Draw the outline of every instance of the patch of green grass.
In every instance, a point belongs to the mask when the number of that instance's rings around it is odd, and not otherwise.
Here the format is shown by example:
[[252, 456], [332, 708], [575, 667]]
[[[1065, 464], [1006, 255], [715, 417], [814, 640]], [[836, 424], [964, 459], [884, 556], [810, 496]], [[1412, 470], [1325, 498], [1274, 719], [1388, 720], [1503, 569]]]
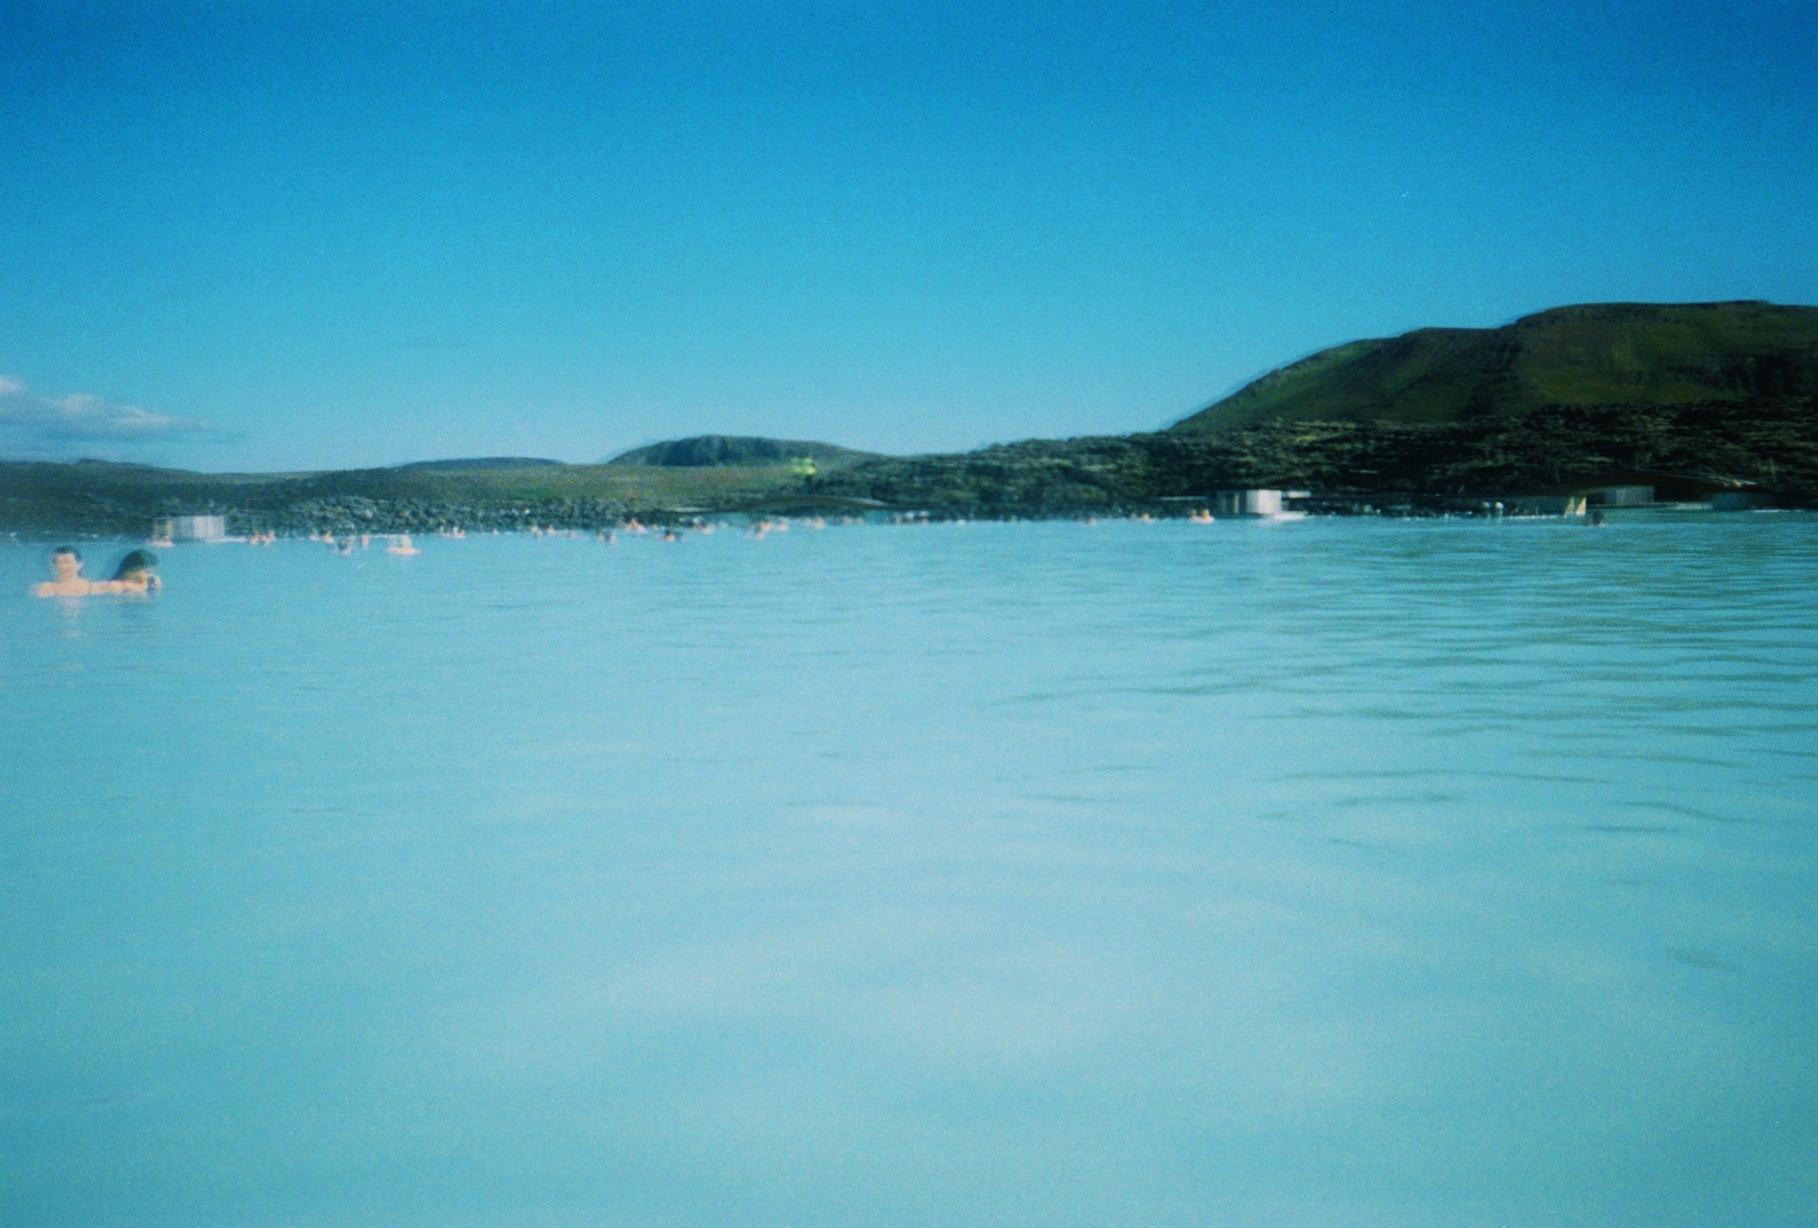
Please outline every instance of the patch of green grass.
[[1278, 370], [1170, 429], [1178, 433], [1197, 433], [1276, 420], [1450, 422], [1488, 415], [1527, 413], [1546, 405], [1644, 404], [1665, 405], [1811, 395], [1818, 390], [1818, 309], [1748, 302], [1682, 305], [1608, 304], [1561, 308], [1531, 316], [1499, 329], [1423, 329], [1393, 338], [1349, 342]]

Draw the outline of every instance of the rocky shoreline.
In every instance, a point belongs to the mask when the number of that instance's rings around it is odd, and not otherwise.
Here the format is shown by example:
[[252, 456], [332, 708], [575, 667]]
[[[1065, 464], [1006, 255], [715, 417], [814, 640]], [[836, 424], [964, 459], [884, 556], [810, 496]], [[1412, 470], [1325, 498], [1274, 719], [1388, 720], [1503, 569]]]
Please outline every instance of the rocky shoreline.
[[818, 475], [787, 466], [704, 469], [565, 465], [447, 471], [427, 467], [290, 475], [219, 475], [96, 462], [68, 464], [0, 462], [0, 531], [31, 535], [139, 536], [157, 519], [180, 515], [222, 515], [232, 535], [528, 531], [537, 527], [596, 532], [634, 519], [659, 526], [730, 514], [896, 515], [924, 519], [1030, 519], [1117, 515], [1188, 516], [1219, 490], [1269, 488], [1309, 492], [1296, 506], [1314, 515], [1490, 515], [1545, 496], [1631, 476], [1664, 489], [1746, 491], [1777, 507], [1818, 508], [1818, 402], [1808, 398], [1668, 406], [1549, 407], [1529, 414], [1430, 424], [1371, 422], [1272, 422], [1200, 435], [1171, 433], [1020, 442], [956, 454], [868, 458]]
[[1808, 398], [1748, 402], [1704, 402], [1675, 406], [1547, 407], [1532, 413], [1429, 424], [1374, 422], [1272, 422], [1200, 435], [1174, 433], [1027, 441], [958, 454], [869, 460], [810, 482], [812, 491], [973, 516], [1045, 517], [1114, 512], [1232, 489], [1259, 488], [1306, 490], [1317, 496], [1308, 510], [1470, 515], [1471, 508], [1581, 488], [1623, 474], [1654, 474], [1650, 482], [1754, 490], [1779, 507], [1818, 507], [1818, 403]]

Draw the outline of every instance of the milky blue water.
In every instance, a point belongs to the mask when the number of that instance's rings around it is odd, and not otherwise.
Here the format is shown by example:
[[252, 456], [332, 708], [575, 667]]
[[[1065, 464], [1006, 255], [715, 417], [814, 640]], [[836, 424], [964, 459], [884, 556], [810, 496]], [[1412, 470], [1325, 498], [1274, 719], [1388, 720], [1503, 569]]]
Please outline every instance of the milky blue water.
[[42, 549], [0, 547], [0, 1218], [7, 1225], [1809, 1224], [1818, 1185], [1818, 517], [1637, 514], [1607, 525], [1353, 522], [855, 527], [662, 543], [493, 537], [431, 542], [412, 560], [297, 543], [168, 549], [155, 599], [30, 600]]

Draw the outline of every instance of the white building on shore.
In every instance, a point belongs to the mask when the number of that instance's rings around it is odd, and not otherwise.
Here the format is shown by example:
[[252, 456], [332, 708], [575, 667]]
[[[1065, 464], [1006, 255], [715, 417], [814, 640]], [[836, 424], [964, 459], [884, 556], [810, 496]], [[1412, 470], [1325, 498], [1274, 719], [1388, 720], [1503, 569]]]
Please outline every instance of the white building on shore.
[[153, 537], [158, 540], [176, 542], [186, 541], [201, 542], [219, 542], [227, 539], [225, 516], [219, 515], [191, 515], [164, 519], [156, 522], [153, 529]]
[[1303, 512], [1287, 510], [1286, 499], [1307, 497], [1307, 492], [1272, 489], [1219, 490], [1211, 495], [1211, 509], [1215, 517], [1239, 517], [1285, 519], [1302, 517]]

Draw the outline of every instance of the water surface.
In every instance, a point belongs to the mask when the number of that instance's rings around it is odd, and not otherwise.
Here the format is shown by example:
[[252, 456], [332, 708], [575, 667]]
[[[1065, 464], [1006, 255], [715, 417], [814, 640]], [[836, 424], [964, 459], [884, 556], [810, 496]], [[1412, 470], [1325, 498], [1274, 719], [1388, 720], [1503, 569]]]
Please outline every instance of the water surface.
[[42, 550], [0, 546], [0, 1220], [8, 1224], [693, 1224], [1802, 1223], [1818, 1203], [1818, 520], [1801, 515], [1631, 515], [1595, 532], [1558, 522], [922, 526], [655, 540], [431, 539], [413, 560], [292, 543], [167, 550], [163, 595], [60, 603], [23, 597]]

